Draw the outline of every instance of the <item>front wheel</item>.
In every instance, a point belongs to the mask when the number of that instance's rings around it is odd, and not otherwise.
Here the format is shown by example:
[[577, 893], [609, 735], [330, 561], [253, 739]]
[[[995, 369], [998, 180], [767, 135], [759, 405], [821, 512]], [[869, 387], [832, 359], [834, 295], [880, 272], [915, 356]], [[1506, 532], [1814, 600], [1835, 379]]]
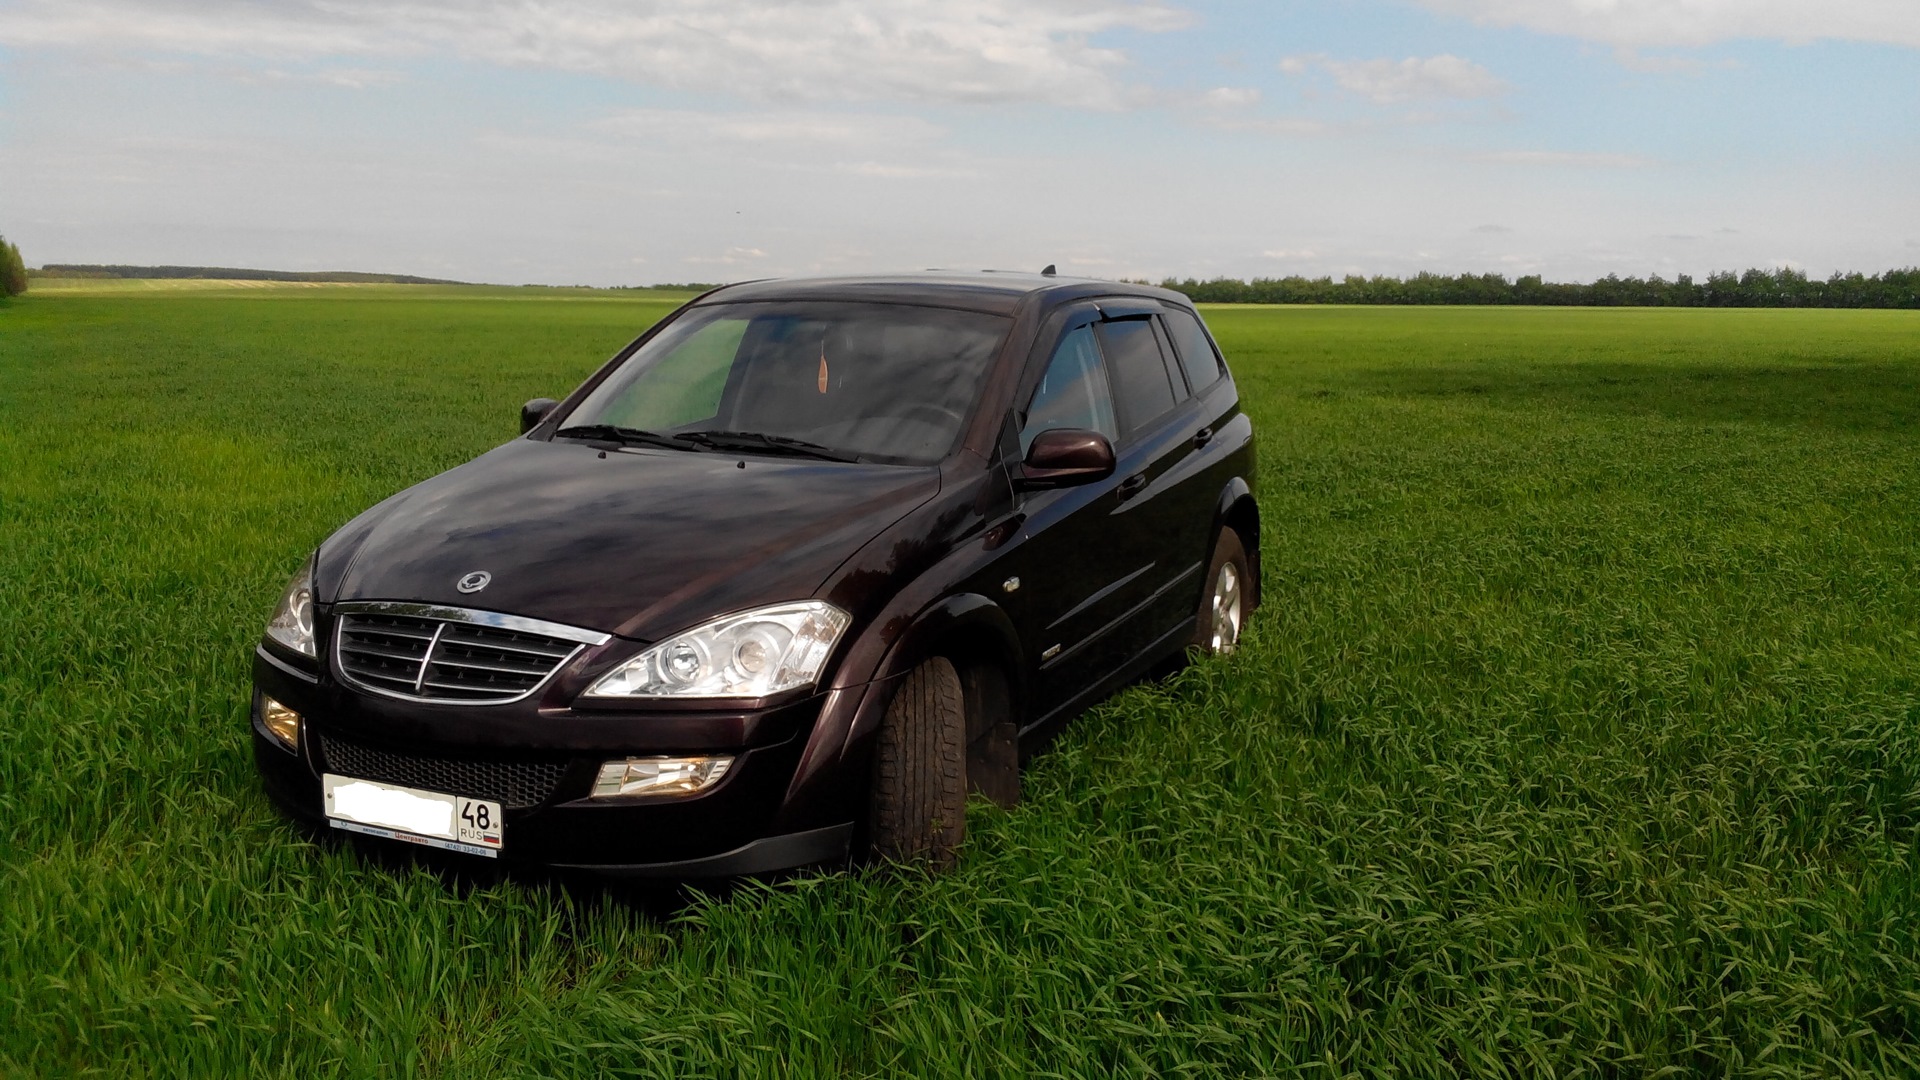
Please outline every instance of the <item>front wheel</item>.
[[875, 752], [870, 811], [871, 842], [875, 856], [895, 862], [926, 862], [936, 869], [951, 868], [964, 838], [967, 789], [967, 726], [962, 682], [953, 664], [942, 656], [923, 661], [904, 678], [880, 726]]
[[1248, 558], [1237, 531], [1222, 527], [1210, 561], [1196, 619], [1195, 636], [1191, 644], [1207, 654], [1230, 654], [1237, 646], [1249, 608], [1248, 599], [1251, 587]]

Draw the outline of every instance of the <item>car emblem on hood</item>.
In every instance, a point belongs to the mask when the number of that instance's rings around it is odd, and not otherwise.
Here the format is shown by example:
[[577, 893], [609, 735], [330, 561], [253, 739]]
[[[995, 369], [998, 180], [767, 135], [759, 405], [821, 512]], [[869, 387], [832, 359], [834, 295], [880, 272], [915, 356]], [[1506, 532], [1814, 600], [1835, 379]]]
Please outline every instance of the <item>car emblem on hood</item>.
[[484, 570], [471, 572], [465, 575], [457, 582], [456, 587], [460, 593], [465, 594], [475, 593], [485, 588], [491, 582], [491, 574]]

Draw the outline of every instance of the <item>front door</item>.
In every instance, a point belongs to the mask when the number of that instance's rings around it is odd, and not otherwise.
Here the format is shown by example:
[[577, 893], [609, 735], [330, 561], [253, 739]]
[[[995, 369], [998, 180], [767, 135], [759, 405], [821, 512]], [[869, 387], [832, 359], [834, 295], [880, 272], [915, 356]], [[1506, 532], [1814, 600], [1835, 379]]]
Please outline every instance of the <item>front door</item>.
[[[1114, 656], [1110, 626], [1128, 607], [1127, 577], [1134, 569], [1127, 555], [1110, 542], [1109, 520], [1121, 504], [1118, 474], [1092, 484], [1024, 493], [1021, 509], [1025, 516], [1017, 548], [1002, 561], [1019, 587], [1003, 601], [1021, 636], [1034, 679], [1034, 717], [1043, 717], [1124, 658]], [[1025, 412], [1018, 448], [1022, 458], [1037, 433], [1058, 427], [1095, 430], [1118, 442], [1119, 432], [1108, 378], [1092, 325], [1098, 314], [1089, 310], [1078, 324], [1066, 327]]]
[[1083, 428], [1102, 432], [1115, 443], [1118, 468], [1112, 477], [1089, 485], [1025, 493], [1021, 510], [1026, 515], [1018, 547], [1001, 562], [1019, 582], [1019, 591], [1003, 600], [1020, 633], [1034, 671], [1034, 717], [1043, 717], [1129, 662], [1163, 634], [1168, 593], [1190, 569], [1186, 553], [1168, 550], [1179, 507], [1169, 493], [1167, 470], [1187, 444], [1167, 434], [1169, 416], [1186, 386], [1166, 365], [1155, 329], [1148, 317], [1107, 319], [1093, 308], [1067, 321], [1022, 417], [1020, 454], [1040, 431], [1056, 428]]

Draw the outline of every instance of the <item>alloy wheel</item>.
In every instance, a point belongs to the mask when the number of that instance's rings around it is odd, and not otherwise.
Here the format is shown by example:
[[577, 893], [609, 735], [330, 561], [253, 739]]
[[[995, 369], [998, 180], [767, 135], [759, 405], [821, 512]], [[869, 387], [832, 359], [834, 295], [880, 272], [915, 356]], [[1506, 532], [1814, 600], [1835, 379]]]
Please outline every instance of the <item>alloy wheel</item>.
[[1225, 562], [1220, 568], [1213, 586], [1211, 605], [1212, 619], [1210, 649], [1216, 653], [1231, 653], [1236, 646], [1242, 626], [1243, 614], [1241, 579], [1238, 569], [1232, 562]]

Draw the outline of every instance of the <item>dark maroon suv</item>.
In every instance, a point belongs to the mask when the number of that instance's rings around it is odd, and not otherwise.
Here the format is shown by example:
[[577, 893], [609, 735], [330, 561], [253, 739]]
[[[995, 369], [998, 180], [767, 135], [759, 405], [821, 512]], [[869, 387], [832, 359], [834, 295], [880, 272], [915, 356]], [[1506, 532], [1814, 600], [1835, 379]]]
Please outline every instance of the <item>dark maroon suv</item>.
[[832, 862], [863, 853], [948, 864], [962, 839], [969, 789], [1007, 805], [1018, 798], [1020, 762], [1064, 719], [1188, 649], [1230, 650], [1259, 595], [1254, 435], [1222, 358], [1193, 307], [1178, 293], [1040, 274], [932, 274], [744, 283], [699, 296], [623, 350], [562, 402], [539, 399], [522, 408], [523, 436], [377, 504], [328, 538], [290, 584], [255, 655], [255, 756], [267, 788], [290, 812], [317, 825], [493, 858], [637, 877], [733, 876]]

